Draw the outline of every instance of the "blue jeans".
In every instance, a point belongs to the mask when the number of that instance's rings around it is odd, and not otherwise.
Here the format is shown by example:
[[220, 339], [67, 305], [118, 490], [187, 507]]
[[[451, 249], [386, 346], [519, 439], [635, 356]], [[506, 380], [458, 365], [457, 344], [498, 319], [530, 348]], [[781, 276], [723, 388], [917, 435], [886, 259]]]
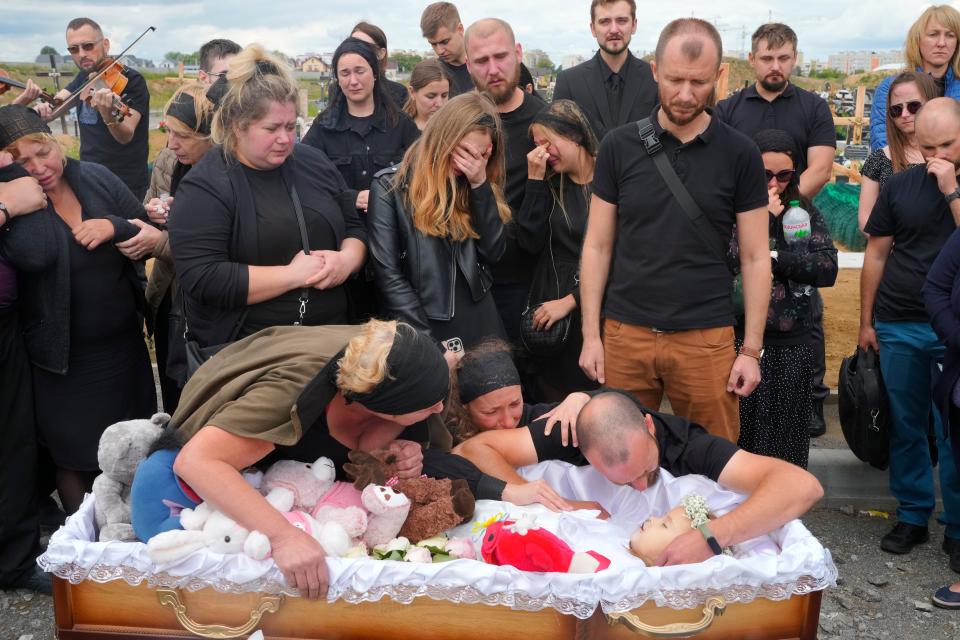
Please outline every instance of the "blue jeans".
[[933, 472], [927, 436], [931, 414], [934, 420], [939, 457], [939, 470], [944, 509], [939, 521], [946, 525], [946, 536], [960, 539], [960, 483], [949, 440], [945, 439], [944, 429], [940, 414], [932, 400], [932, 389], [945, 349], [928, 323], [876, 321], [875, 325], [880, 351], [880, 365], [889, 399], [892, 422], [890, 446], [890, 490], [899, 503], [897, 514], [900, 521], [919, 526], [926, 526], [935, 506]]

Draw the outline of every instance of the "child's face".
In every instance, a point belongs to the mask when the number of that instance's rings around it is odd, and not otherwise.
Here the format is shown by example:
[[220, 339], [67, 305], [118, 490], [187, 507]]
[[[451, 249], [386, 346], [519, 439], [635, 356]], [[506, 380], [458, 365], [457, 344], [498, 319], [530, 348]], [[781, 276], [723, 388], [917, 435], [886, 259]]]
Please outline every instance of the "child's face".
[[630, 549], [632, 553], [642, 559], [646, 564], [651, 565], [674, 539], [691, 530], [691, 520], [686, 515], [683, 506], [678, 506], [660, 517], [651, 517], [633, 532], [630, 541]]

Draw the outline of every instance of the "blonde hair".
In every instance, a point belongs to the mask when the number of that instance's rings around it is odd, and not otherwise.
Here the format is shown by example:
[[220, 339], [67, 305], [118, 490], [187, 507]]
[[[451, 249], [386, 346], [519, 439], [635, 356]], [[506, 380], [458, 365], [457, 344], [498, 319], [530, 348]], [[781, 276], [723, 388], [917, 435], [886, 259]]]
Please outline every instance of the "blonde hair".
[[453, 174], [451, 155], [466, 135], [474, 131], [485, 131], [491, 136], [493, 149], [486, 166], [486, 177], [493, 191], [500, 218], [505, 225], [511, 218], [510, 210], [503, 197], [504, 163], [504, 140], [501, 121], [494, 105], [488, 98], [475, 93], [456, 96], [430, 118], [421, 136], [407, 151], [398, 170], [403, 179], [395, 182], [396, 187], [402, 182], [407, 186], [406, 200], [411, 210], [414, 226], [427, 236], [446, 238], [459, 242], [479, 236], [472, 226], [469, 202], [470, 188], [466, 181]]
[[[449, 75], [440, 62], [436, 59], [427, 59], [418, 63], [411, 72], [409, 87], [412, 92], [419, 92], [432, 82], [444, 80], [448, 81], [448, 87], [452, 87], [453, 84]], [[412, 118], [416, 119], [417, 115], [416, 102], [412, 94], [410, 94], [404, 104], [403, 111]]]
[[462, 358], [450, 372], [451, 379], [450, 392], [443, 418], [456, 443], [460, 443], [477, 434], [481, 431], [470, 418], [466, 405], [461, 403], [458, 388], [458, 374], [461, 368], [471, 366], [474, 360], [481, 354], [501, 352], [512, 354], [512, 346], [507, 342], [498, 338], [486, 338], [478, 344], [465, 352]]
[[252, 44], [245, 48], [230, 61], [227, 76], [229, 87], [213, 119], [210, 136], [216, 144], [220, 144], [228, 157], [235, 154], [237, 132], [245, 130], [255, 121], [265, 116], [272, 102], [284, 104], [292, 103], [296, 107], [299, 103], [299, 89], [287, 64], [276, 57], [267, 53], [260, 44]]
[[210, 121], [215, 108], [213, 103], [205, 96], [209, 87], [197, 81], [184, 85], [177, 90], [163, 108], [164, 118], [168, 127], [172, 124], [178, 135], [204, 139], [209, 139], [211, 135], [202, 133], [198, 130], [192, 128], [174, 116], [167, 113], [171, 107], [181, 95], [188, 95], [193, 99], [195, 120], [198, 127], [205, 121]]
[[3, 150], [11, 154], [16, 162], [20, 156], [18, 146], [19, 143], [25, 141], [40, 144], [47, 144], [55, 146], [60, 152], [63, 157], [63, 164], [66, 165], [66, 155], [64, 147], [60, 142], [53, 134], [44, 132], [37, 132], [24, 135], [9, 145]]
[[[904, 54], [907, 70], [923, 69], [924, 65], [920, 50], [920, 43], [924, 32], [931, 20], [935, 20], [948, 29], [952, 31], [960, 38], [960, 13], [953, 6], [945, 5], [935, 5], [928, 7], [910, 27], [905, 41]], [[955, 75], [960, 76], [960, 46], [959, 44], [948, 65], [953, 69]]]
[[363, 325], [362, 332], [349, 341], [343, 356], [338, 362], [336, 385], [339, 390], [357, 393], [368, 393], [388, 376], [387, 360], [397, 332], [398, 322], [372, 319]]

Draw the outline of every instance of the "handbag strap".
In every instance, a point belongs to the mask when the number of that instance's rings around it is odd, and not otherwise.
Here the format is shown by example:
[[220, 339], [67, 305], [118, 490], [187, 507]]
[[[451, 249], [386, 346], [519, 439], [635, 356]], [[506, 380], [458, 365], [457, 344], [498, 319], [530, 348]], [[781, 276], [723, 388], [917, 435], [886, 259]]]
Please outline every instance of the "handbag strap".
[[686, 215], [703, 244], [708, 247], [711, 254], [722, 262], [726, 264], [726, 255], [721, 252], [722, 242], [716, 244], [717, 239], [722, 240], [716, 230], [711, 234], [705, 225], [709, 224], [703, 212], [682, 182], [666, 156], [662, 153], [663, 147], [656, 134], [656, 130], [650, 117], [639, 120], [636, 124], [645, 149], [648, 155], [653, 161], [658, 171]]
[[[301, 204], [295, 184], [291, 181], [290, 193], [297, 219], [304, 253], [308, 255], [310, 254], [309, 240]], [[302, 325], [304, 320], [307, 304], [309, 300], [309, 288], [302, 288], [299, 300], [299, 318], [295, 325]]]

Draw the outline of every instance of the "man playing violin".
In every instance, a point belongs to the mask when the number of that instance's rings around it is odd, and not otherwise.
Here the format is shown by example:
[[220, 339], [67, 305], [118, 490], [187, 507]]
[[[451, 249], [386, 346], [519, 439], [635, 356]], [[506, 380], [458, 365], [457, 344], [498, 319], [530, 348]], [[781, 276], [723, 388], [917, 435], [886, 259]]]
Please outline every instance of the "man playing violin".
[[[118, 117], [116, 111], [121, 97], [108, 87], [87, 86], [79, 97], [77, 107], [80, 135], [80, 160], [100, 163], [113, 171], [130, 189], [138, 199], [142, 199], [147, 189], [149, 178], [147, 169], [149, 92], [145, 81], [139, 72], [119, 64], [120, 71], [128, 80], [122, 91], [122, 102], [129, 107], [129, 115]], [[101, 27], [90, 18], [81, 17], [71, 20], [66, 29], [67, 49], [80, 71], [68, 86], [56, 94], [56, 98], [65, 99], [81, 87], [107, 63], [110, 42], [103, 34]], [[39, 87], [28, 81], [28, 87], [15, 102], [29, 102], [39, 96]], [[38, 103], [35, 108], [41, 116], [47, 117], [53, 108], [47, 103]]]

